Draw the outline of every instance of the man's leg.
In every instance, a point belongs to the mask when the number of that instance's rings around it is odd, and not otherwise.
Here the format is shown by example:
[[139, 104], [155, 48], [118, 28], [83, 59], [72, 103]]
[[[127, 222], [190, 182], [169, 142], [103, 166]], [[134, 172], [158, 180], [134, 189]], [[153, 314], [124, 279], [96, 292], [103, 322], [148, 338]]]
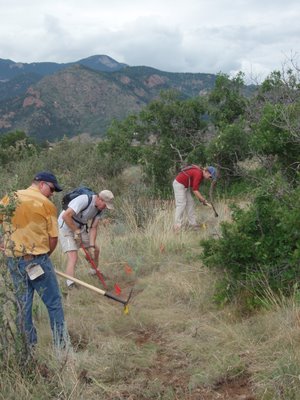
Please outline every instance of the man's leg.
[[186, 206], [187, 200], [186, 195], [187, 189], [181, 184], [174, 180], [173, 184], [173, 188], [175, 197], [175, 207], [176, 205], [175, 213], [174, 230], [178, 230], [181, 228], [183, 220], [183, 216]]
[[73, 250], [71, 251], [67, 251], [67, 261], [66, 274], [67, 274], [73, 277], [75, 276], [75, 268], [78, 258], [78, 252], [77, 250]]
[[191, 190], [187, 190], [186, 197], [187, 201], [186, 206], [187, 213], [189, 224], [192, 226], [196, 226], [197, 222], [196, 223], [196, 218], [194, 208], [194, 200], [190, 191]]
[[[78, 256], [78, 247], [74, 239], [74, 235], [72, 231], [64, 225], [63, 227], [59, 229], [59, 239], [63, 252], [67, 254], [67, 261], [66, 274], [73, 277], [75, 276], [75, 267], [77, 262]], [[74, 287], [74, 282], [71, 280], [67, 279], [66, 283], [69, 288]]]
[[17, 319], [17, 325], [18, 329], [21, 334], [25, 334], [27, 343], [31, 346], [34, 346], [37, 342], [37, 334], [36, 329], [33, 323], [32, 316], [32, 308], [34, 292], [34, 289], [30, 282], [25, 269], [26, 265], [30, 263], [23, 260], [13, 258], [9, 257], [8, 260], [8, 265], [14, 286], [15, 290], [15, 294], [17, 301], [18, 312]]
[[[78, 258], [78, 251], [76, 250], [71, 250], [66, 253], [67, 255], [67, 261], [66, 274], [73, 277], [75, 276], [75, 269]], [[74, 283], [73, 281], [68, 279], [67, 282], [67, 286], [70, 287], [74, 285]]]
[[65, 348], [68, 343], [69, 343], [68, 336], [65, 324], [64, 315], [60, 291], [55, 272], [50, 259], [47, 254], [36, 258], [35, 261], [41, 266], [44, 271], [44, 274], [31, 282], [34, 288], [38, 293], [46, 306], [48, 311], [53, 337], [54, 344], [60, 348]]

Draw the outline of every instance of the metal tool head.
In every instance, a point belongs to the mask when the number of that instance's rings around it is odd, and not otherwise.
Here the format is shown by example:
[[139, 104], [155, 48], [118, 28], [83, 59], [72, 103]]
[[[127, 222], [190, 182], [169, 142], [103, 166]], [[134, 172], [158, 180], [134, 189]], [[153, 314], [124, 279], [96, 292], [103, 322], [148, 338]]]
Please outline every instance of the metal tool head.
[[106, 292], [105, 295], [107, 297], [123, 304], [124, 306], [124, 314], [128, 315], [127, 314], [129, 313], [129, 309], [128, 304], [132, 295], [133, 291], [133, 289], [131, 289], [129, 295], [127, 299], [125, 300], [121, 298], [116, 296], [113, 294]]

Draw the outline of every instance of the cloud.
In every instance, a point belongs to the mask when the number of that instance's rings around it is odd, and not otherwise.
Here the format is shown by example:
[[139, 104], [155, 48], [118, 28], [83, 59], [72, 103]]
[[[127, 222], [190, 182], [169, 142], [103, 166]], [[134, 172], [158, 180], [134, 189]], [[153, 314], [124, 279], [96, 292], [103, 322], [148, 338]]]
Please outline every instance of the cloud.
[[96, 54], [105, 54], [130, 65], [145, 65], [172, 72], [204, 72], [215, 73], [219, 72], [232, 73], [241, 70], [247, 73], [255, 71], [264, 75], [279, 68], [287, 55], [299, 52], [299, 33], [300, 3], [296, 0], [264, 0], [238, 0], [234, 2], [227, 0], [179, 0], [151, 0], [111, 0], [107, 2], [103, 0], [45, 0], [38, 2], [34, 0], [10, 0], [10, 2], [0, 0], [1, 12], [0, 39], [0, 58], [9, 58], [15, 61], [28, 62], [46, 61], [63, 62], [75, 61]]

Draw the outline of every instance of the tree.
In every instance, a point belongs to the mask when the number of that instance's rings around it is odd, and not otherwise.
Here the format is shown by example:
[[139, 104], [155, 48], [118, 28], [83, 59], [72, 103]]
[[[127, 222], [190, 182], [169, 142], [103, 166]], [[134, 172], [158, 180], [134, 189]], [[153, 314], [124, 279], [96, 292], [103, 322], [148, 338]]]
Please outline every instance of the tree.
[[129, 164], [137, 164], [139, 160], [141, 149], [139, 146], [134, 146], [134, 141], [138, 141], [139, 135], [137, 131], [138, 127], [138, 117], [132, 114], [123, 121], [114, 120], [108, 130], [106, 138], [98, 144], [97, 149], [103, 168], [103, 174], [107, 177], [117, 176], [123, 168], [124, 168]]
[[205, 110], [204, 103], [201, 98], [183, 100], [176, 91], [161, 92], [160, 98], [152, 102], [142, 111], [137, 115], [131, 115], [121, 122], [114, 122], [108, 131], [107, 138], [98, 145], [99, 154], [112, 173], [119, 173], [121, 168], [128, 163], [135, 164], [139, 163], [143, 166], [147, 182], [150, 182], [155, 192], [165, 192], [166, 187], [171, 187], [170, 183], [178, 162], [178, 152], [184, 155], [185, 160], [191, 161], [198, 160], [204, 157], [203, 146], [204, 134], [207, 123], [205, 119]]
[[256, 96], [252, 100], [248, 112], [249, 126], [252, 132], [251, 145], [254, 154], [258, 154], [263, 161], [267, 159], [269, 163], [275, 170], [279, 170], [284, 174], [290, 178], [297, 179], [300, 162], [299, 158], [300, 150], [300, 104], [299, 97], [300, 93], [299, 72], [297, 69], [293, 71], [290, 67], [288, 70], [283, 72], [275, 71], [263, 82]]
[[249, 138], [249, 133], [245, 126], [245, 122], [242, 120], [232, 124], [224, 125], [217, 136], [209, 143], [206, 150], [208, 158], [214, 161], [222, 172], [223, 177], [226, 176], [231, 178], [235, 176], [239, 175], [237, 166], [239, 162], [244, 160], [250, 155]]
[[246, 98], [242, 92], [245, 86], [243, 73], [239, 72], [236, 76], [230, 79], [228, 75], [220, 73], [217, 77], [214, 89], [213, 89], [208, 98], [208, 102], [210, 107], [209, 114], [211, 117], [213, 122], [216, 126], [221, 127], [225, 124], [233, 124], [239, 117], [244, 115], [247, 102]]
[[33, 154], [37, 151], [38, 147], [31, 138], [30, 138], [22, 131], [16, 131], [0, 135], [0, 165], [5, 165], [14, 160], [19, 159], [25, 158]]

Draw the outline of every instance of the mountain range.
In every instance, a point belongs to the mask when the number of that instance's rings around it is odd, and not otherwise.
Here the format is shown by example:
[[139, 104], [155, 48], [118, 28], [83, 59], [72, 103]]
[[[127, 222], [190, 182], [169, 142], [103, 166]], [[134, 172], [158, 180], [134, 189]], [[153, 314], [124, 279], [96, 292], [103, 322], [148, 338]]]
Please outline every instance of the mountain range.
[[180, 92], [183, 98], [187, 98], [205, 94], [214, 87], [216, 75], [203, 73], [173, 73], [161, 71], [147, 66], [132, 67], [118, 62], [106, 55], [96, 55], [72, 63], [52, 63], [48, 62], [30, 63], [23, 63], [0, 59], [0, 134], [20, 130], [39, 141], [54, 141], [64, 136], [71, 137], [85, 133], [92, 136], [103, 137], [109, 125], [113, 119], [121, 120], [130, 114], [138, 112], [152, 100], [158, 98], [161, 90], [174, 89]]

